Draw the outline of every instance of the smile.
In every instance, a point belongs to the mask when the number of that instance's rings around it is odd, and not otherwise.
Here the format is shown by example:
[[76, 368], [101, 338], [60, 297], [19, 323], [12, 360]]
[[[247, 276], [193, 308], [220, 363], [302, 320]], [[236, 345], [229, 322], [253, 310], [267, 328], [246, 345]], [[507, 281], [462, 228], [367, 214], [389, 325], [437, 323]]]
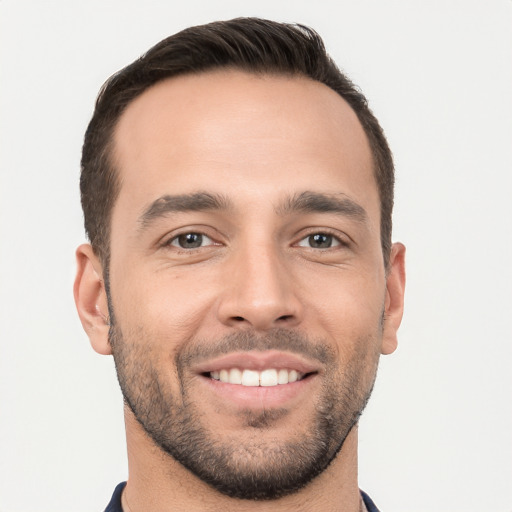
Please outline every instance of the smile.
[[206, 386], [205, 390], [214, 394], [210, 397], [217, 404], [231, 404], [238, 408], [259, 410], [280, 407], [289, 407], [301, 400], [316, 387], [314, 383], [321, 372], [321, 364], [302, 355], [284, 351], [275, 350], [253, 351], [230, 353], [206, 360], [193, 366], [193, 372], [200, 377], [200, 382]]
[[218, 371], [213, 371], [209, 373], [210, 378], [225, 383], [254, 387], [262, 386], [263, 387], [268, 387], [292, 383], [302, 379], [304, 374], [293, 369], [280, 369], [270, 368], [260, 371], [248, 369], [230, 368], [232, 369], [222, 369]]

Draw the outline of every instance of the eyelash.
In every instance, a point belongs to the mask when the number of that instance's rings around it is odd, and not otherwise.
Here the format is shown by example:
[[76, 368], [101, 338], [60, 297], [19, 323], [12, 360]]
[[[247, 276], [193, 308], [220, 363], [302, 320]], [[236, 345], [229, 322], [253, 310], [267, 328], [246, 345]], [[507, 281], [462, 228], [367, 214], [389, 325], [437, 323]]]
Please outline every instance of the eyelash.
[[[313, 230], [301, 238], [295, 245], [298, 246], [303, 247], [314, 250], [323, 250], [325, 251], [330, 249], [343, 248], [348, 247], [349, 245], [348, 241], [342, 238], [339, 233], [335, 233], [328, 229], [320, 229], [316, 230]], [[301, 242], [306, 241], [311, 238], [319, 235], [327, 237], [330, 237], [335, 245], [331, 245], [328, 247], [323, 248], [319, 247], [314, 247], [303, 245], [301, 245]]]
[[[190, 252], [212, 246], [219, 245], [221, 244], [215, 242], [212, 238], [199, 230], [195, 231], [190, 230], [180, 233], [174, 236], [163, 243], [162, 246], [167, 247], [173, 247], [174, 249], [179, 251]], [[348, 242], [344, 240], [338, 235], [326, 229], [312, 231], [301, 238], [294, 246], [302, 247], [313, 250], [328, 251], [326, 250], [347, 247], [349, 246]], [[200, 245], [196, 247], [184, 247], [180, 245], [180, 238], [193, 236], [194, 235], [200, 238], [199, 243]], [[311, 244], [311, 238], [320, 236], [327, 237], [329, 245], [326, 247], [312, 247], [304, 244]], [[206, 239], [207, 245], [203, 245]], [[190, 243], [194, 243], [193, 239]]]
[[[172, 247], [179, 251], [184, 251], [189, 252], [200, 249], [210, 246], [219, 245], [214, 239], [199, 230], [195, 231], [191, 230], [192, 231], [186, 231], [178, 234], [169, 239], [162, 244], [163, 247]], [[191, 237], [189, 236], [195, 235], [200, 238], [201, 245], [197, 247], [183, 247], [179, 245], [180, 238]], [[206, 238], [207, 245], [202, 245]]]

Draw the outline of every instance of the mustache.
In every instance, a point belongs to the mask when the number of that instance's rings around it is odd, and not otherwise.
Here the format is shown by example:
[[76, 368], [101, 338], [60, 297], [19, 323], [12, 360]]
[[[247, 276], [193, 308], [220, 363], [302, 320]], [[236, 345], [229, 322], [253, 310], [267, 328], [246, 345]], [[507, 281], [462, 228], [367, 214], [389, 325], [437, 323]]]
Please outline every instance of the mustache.
[[320, 341], [313, 341], [303, 333], [280, 328], [267, 331], [261, 335], [249, 330], [229, 334], [215, 341], [203, 340], [186, 344], [186, 348], [176, 356], [178, 366], [187, 366], [200, 363], [207, 360], [235, 352], [280, 350], [297, 354], [318, 361], [324, 365], [336, 359], [333, 349]]

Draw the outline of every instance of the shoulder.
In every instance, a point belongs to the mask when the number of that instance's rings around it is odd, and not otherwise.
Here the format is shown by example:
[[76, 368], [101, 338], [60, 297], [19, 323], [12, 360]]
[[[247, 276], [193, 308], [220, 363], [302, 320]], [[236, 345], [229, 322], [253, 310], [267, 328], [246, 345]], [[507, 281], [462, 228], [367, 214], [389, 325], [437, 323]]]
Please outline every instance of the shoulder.
[[104, 512], [123, 512], [121, 501], [121, 495], [124, 488], [127, 482], [123, 482], [116, 486], [110, 502], [107, 506]]
[[372, 500], [364, 491], [360, 491], [363, 501], [367, 510], [367, 512], [379, 512], [379, 510]]

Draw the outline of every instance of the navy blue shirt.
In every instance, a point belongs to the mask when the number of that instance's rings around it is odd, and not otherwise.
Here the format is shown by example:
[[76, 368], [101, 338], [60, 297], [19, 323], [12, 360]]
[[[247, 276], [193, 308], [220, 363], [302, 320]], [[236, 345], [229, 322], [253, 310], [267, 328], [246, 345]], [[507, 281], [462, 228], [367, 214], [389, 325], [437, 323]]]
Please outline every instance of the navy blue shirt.
[[[121, 495], [124, 488], [127, 482], [119, 483], [114, 492], [111, 500], [104, 512], [123, 512], [121, 504]], [[361, 495], [368, 511], [369, 512], [379, 512], [379, 511], [369, 496], [361, 490]]]
[[113, 494], [110, 502], [107, 506], [104, 512], [123, 512], [121, 504], [121, 495], [124, 488], [127, 482], [124, 482], [117, 485]]

